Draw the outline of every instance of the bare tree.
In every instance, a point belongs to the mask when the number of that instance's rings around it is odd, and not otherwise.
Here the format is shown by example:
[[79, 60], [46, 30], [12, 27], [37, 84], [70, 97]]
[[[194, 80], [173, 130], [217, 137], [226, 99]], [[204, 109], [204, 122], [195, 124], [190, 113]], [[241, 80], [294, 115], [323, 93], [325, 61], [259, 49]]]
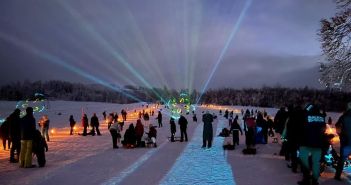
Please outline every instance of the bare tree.
[[350, 47], [351, 35], [351, 0], [336, 0], [337, 6], [340, 11], [333, 17], [329, 19], [321, 19], [321, 28], [318, 34], [320, 38], [321, 46], [328, 63], [322, 63], [320, 69], [321, 75], [320, 82], [324, 84], [327, 87], [336, 87], [345, 90], [349, 91], [351, 88], [351, 51]]

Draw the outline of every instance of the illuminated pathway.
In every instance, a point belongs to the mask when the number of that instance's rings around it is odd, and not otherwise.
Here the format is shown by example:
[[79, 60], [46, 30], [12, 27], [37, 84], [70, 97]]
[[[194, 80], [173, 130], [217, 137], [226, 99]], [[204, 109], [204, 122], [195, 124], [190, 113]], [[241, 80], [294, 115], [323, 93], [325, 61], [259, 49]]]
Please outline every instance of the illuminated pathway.
[[[160, 184], [164, 185], [175, 184], [213, 184], [234, 185], [236, 184], [232, 175], [232, 171], [231, 166], [227, 163], [226, 158], [222, 147], [224, 138], [222, 137], [214, 137], [213, 145], [211, 149], [201, 149], [202, 142], [202, 138], [203, 124], [199, 124], [199, 125], [196, 129], [193, 137], [177, 160], [175, 164], [161, 181]], [[214, 135], [217, 136], [220, 132], [224, 126], [224, 120], [220, 119], [218, 123], [216, 131]]]

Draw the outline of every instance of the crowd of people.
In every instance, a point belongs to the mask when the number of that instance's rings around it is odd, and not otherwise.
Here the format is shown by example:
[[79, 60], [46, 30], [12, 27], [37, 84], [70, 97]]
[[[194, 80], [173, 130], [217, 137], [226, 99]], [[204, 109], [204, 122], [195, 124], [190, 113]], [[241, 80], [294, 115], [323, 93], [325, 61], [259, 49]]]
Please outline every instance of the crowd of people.
[[49, 141], [49, 137], [48, 133], [49, 127], [49, 120], [47, 115], [45, 115], [39, 120], [38, 125], [40, 130], [36, 129], [36, 123], [35, 119], [33, 115], [33, 108], [29, 106], [26, 110], [26, 114], [21, 118], [20, 115], [21, 113], [19, 109], [15, 109], [11, 115], [6, 118], [5, 122], [1, 125], [0, 129], [1, 133], [1, 137], [3, 141], [4, 151], [6, 148], [6, 140], [8, 143], [8, 148], [10, 151], [10, 156], [9, 163], [19, 163], [21, 168], [32, 168], [36, 166], [32, 164], [32, 156], [35, 155], [37, 159], [38, 165], [40, 167], [44, 167], [46, 163], [45, 154], [48, 150], [48, 146], [46, 141]]
[[[222, 136], [227, 137], [231, 134], [233, 140], [231, 144], [235, 146], [238, 142], [239, 137], [239, 133], [245, 132], [245, 141], [246, 147], [243, 151], [244, 154], [256, 154], [255, 144], [267, 144], [269, 136], [273, 137], [273, 144], [278, 140], [276, 134], [281, 136], [282, 145], [279, 154], [285, 156], [285, 160], [289, 161], [288, 167], [292, 170], [293, 173], [302, 172], [302, 180], [297, 183], [301, 185], [318, 185], [322, 167], [326, 161], [325, 157], [330, 149], [334, 150], [333, 155], [336, 171], [334, 179], [341, 180], [341, 176], [345, 162], [351, 153], [351, 101], [335, 125], [337, 133], [340, 138], [340, 157], [333, 147], [331, 140], [334, 136], [333, 134], [326, 132], [327, 128], [331, 128], [332, 121], [330, 116], [327, 120], [327, 113], [317, 104], [307, 104], [304, 108], [302, 104], [298, 104], [285, 107], [280, 108], [273, 119], [264, 112], [249, 110], [241, 111], [243, 119], [243, 130], [238, 123], [238, 115], [233, 120], [233, 115], [227, 109], [224, 114], [224, 117], [229, 120], [229, 129], [224, 128], [221, 133]], [[225, 149], [229, 149], [226, 144]]]
[[[287, 106], [279, 109], [274, 118], [264, 111], [252, 110], [241, 110], [242, 124], [240, 124], [239, 114], [226, 110], [224, 112], [223, 117], [228, 120], [228, 127], [223, 129], [220, 136], [228, 138], [228, 144], [225, 139], [224, 149], [234, 149], [240, 142], [240, 135], [245, 135], [245, 145], [244, 154], [256, 154], [256, 144], [267, 144], [269, 140], [271, 136], [274, 144], [278, 142], [278, 136], [281, 136], [282, 145], [279, 153], [289, 162], [288, 167], [295, 173], [302, 171], [302, 180], [297, 183], [301, 185], [317, 185], [321, 172], [321, 167], [325, 161], [324, 157], [332, 145], [331, 141], [331, 136], [326, 133], [326, 129], [333, 123], [330, 117], [326, 120], [327, 114], [316, 104], [308, 104], [306, 107], [301, 104]], [[12, 113], [0, 127], [0, 133], [3, 144], [3, 149], [10, 149], [10, 162], [15, 163], [19, 162], [20, 167], [28, 168], [35, 167], [32, 163], [32, 154], [36, 155], [39, 167], [46, 166], [45, 153], [48, 149], [50, 120], [47, 115], [42, 116], [37, 124], [33, 115], [33, 108], [27, 107], [25, 116], [20, 117], [21, 112], [18, 108]], [[121, 145], [127, 149], [150, 146], [157, 147], [157, 128], [163, 128], [163, 118], [161, 108], [155, 116], [158, 126], [154, 126], [150, 121], [150, 116], [154, 115], [153, 111], [140, 111], [138, 118], [135, 123], [130, 123], [124, 133], [122, 132], [125, 121], [126, 122], [128, 113], [123, 109], [121, 112], [121, 119], [118, 119], [118, 113], [113, 113], [107, 114], [103, 111], [103, 116], [106, 122], [112, 138], [112, 146], [115, 150]], [[338, 134], [340, 138], [340, 156], [335, 157], [335, 169], [336, 167], [335, 180], [341, 180], [344, 164], [351, 152], [351, 101], [342, 115], [338, 120], [335, 125]], [[202, 148], [211, 148], [214, 136], [213, 129], [213, 123], [217, 116], [206, 111], [202, 113], [203, 133], [203, 139]], [[90, 130], [88, 133], [89, 123], [87, 115], [83, 114], [81, 121], [83, 131], [80, 135], [84, 136], [91, 135], [101, 135], [99, 128], [100, 124], [97, 116], [95, 112], [90, 119]], [[181, 115], [177, 121], [180, 133], [179, 142], [187, 142], [189, 138], [187, 133], [188, 121], [185, 115]], [[176, 120], [171, 116], [169, 121], [170, 131], [170, 142], [176, 141], [176, 137], [177, 127]], [[69, 118], [70, 130], [70, 135], [74, 134], [76, 122], [71, 114]], [[193, 122], [197, 122], [197, 118], [195, 112], [192, 113]], [[222, 110], [220, 110], [218, 115], [222, 115]], [[39, 129], [35, 129], [38, 123]]]

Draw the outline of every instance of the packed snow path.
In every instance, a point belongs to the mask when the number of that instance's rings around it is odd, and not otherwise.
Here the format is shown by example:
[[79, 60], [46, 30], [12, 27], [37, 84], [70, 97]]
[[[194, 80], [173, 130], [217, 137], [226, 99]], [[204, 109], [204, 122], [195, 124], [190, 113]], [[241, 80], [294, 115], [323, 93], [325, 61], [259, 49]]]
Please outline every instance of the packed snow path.
[[188, 144], [184, 151], [178, 159], [172, 168], [160, 183], [160, 184], [164, 185], [181, 184], [205, 184], [228, 185], [234, 185], [236, 184], [232, 175], [232, 171], [231, 167], [228, 163], [222, 146], [224, 138], [222, 137], [216, 137], [221, 131], [225, 126], [225, 120], [221, 119], [218, 122], [216, 131], [214, 134], [213, 147], [209, 149], [205, 149], [201, 148], [202, 140], [202, 134], [203, 128], [202, 124], [198, 125], [196, 129], [193, 137]]

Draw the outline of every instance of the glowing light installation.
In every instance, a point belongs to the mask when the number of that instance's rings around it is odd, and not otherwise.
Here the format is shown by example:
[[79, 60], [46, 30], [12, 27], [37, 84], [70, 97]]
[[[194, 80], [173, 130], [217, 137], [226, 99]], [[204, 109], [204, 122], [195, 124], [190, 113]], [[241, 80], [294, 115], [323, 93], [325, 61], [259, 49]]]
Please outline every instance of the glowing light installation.
[[26, 111], [25, 111], [27, 107], [32, 107], [33, 109], [33, 113], [40, 113], [45, 111], [46, 108], [47, 110], [48, 104], [47, 100], [43, 94], [39, 93], [35, 93], [34, 99], [29, 99], [22, 101], [18, 101], [16, 105], [16, 108], [21, 110], [20, 116], [23, 117], [26, 113]]
[[172, 97], [171, 100], [170, 98], [166, 104], [167, 107], [169, 107], [171, 115], [169, 115], [175, 119], [179, 119], [180, 115], [181, 114], [183, 109], [188, 113], [190, 112], [190, 108], [192, 107], [194, 111], [195, 110], [195, 106], [191, 105], [190, 99], [188, 94], [184, 92], [182, 92], [181, 94], [180, 92], [179, 98], [176, 98]]

